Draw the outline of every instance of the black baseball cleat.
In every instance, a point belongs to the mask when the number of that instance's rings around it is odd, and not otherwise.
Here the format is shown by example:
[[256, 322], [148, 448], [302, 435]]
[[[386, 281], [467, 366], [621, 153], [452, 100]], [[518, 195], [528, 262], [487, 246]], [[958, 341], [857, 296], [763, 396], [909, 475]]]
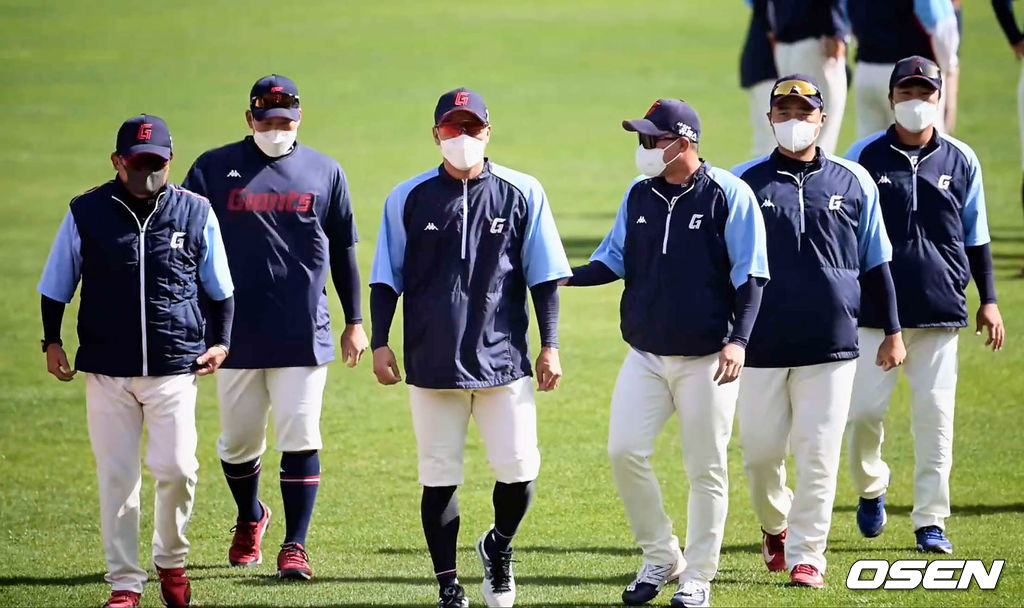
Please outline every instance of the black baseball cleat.
[[453, 583], [440, 588], [439, 597], [437, 605], [438, 608], [469, 608], [469, 603], [468, 598], [466, 598], [464, 589], [459, 583]]

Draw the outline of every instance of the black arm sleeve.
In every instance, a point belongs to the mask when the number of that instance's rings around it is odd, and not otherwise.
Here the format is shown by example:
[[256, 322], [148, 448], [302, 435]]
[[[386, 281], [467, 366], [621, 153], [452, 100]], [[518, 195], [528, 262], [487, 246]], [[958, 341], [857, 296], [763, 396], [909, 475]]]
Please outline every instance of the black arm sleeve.
[[589, 286], [597, 286], [613, 282], [621, 278], [606, 265], [599, 261], [592, 261], [585, 265], [576, 267], [572, 269], [573, 276], [569, 278], [567, 285], [584, 287]]
[[371, 321], [371, 350], [388, 345], [389, 335], [399, 296], [391, 286], [381, 283], [373, 283], [371, 287], [370, 299]]
[[860, 278], [861, 285], [865, 299], [871, 300], [879, 310], [884, 312], [884, 335], [891, 335], [901, 331], [898, 314], [895, 290], [888, 263], [886, 262], [874, 267], [863, 274]]
[[538, 321], [539, 330], [542, 347], [559, 348], [557, 330], [559, 311], [559, 300], [557, 280], [553, 280], [534, 285], [530, 289], [535, 311]]
[[340, 248], [335, 247], [332, 239], [330, 249], [330, 261], [332, 280], [335, 288], [340, 298], [345, 317], [346, 324], [353, 324], [362, 323], [361, 302], [361, 289], [359, 272], [356, 255], [355, 246]]
[[41, 312], [43, 328], [43, 336], [45, 341], [55, 341], [60, 339], [62, 320], [65, 309], [65, 303], [52, 299], [42, 294], [41, 299]]
[[760, 307], [764, 286], [768, 280], [763, 278], [748, 276], [748, 280], [736, 290], [733, 328], [728, 342], [746, 347]]
[[990, 245], [987, 243], [983, 245], [967, 247], [965, 248], [969, 263], [971, 274], [978, 290], [979, 296], [982, 304], [997, 303], [997, 297], [994, 282], [994, 273]]
[[1024, 38], [1018, 26], [1013, 11], [1013, 4], [1012, 0], [992, 0], [992, 6], [998, 21], [1006, 37], [1012, 46]]
[[218, 344], [230, 347], [230, 340], [235, 303], [234, 295], [222, 300], [214, 300], [207, 298], [204, 306], [208, 326], [207, 333], [207, 346], [211, 347]]

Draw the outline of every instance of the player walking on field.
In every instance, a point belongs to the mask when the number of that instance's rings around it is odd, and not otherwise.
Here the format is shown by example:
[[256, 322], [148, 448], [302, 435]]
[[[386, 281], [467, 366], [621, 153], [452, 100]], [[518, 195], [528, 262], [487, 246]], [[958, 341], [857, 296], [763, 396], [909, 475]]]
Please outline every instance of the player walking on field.
[[[708, 606], [711, 583], [717, 572], [728, 505], [727, 446], [731, 435], [738, 377], [744, 364], [744, 348], [759, 307], [762, 288], [768, 277], [764, 228], [752, 191], [743, 182], [726, 171], [711, 166], [698, 156], [701, 125], [696, 111], [682, 100], [658, 99], [642, 119], [623, 121], [623, 129], [639, 134], [636, 165], [643, 175], [628, 187], [612, 229], [586, 265], [575, 269], [568, 286], [602, 285], [623, 278], [625, 283], [620, 310], [622, 337], [630, 345], [612, 396], [608, 445], [613, 475], [635, 538], [643, 551], [644, 565], [622, 595], [623, 603], [638, 606], [654, 599], [668, 581], [680, 581], [672, 606]], [[655, 440], [672, 414], [678, 413], [684, 460], [690, 487], [685, 551], [681, 551], [663, 504], [659, 483], [649, 462]]]
[[475, 545], [484, 568], [483, 597], [487, 606], [512, 606], [516, 596], [511, 542], [532, 500], [541, 459], [537, 445], [536, 410], [527, 345], [528, 311], [525, 291], [530, 290], [540, 329], [541, 347], [536, 366], [539, 391], [555, 390], [561, 378], [557, 336], [558, 304], [557, 281], [571, 274], [544, 190], [535, 178], [491, 162], [483, 155], [491, 133], [488, 111], [481, 95], [465, 88], [442, 94], [434, 111], [434, 138], [441, 150], [444, 163], [398, 185], [387, 197], [371, 277], [372, 344], [375, 376], [384, 386], [402, 381], [388, 338], [399, 295], [403, 294], [405, 365], [418, 452], [422, 523], [439, 588], [439, 607], [469, 606], [456, 575], [456, 548], [460, 522], [456, 490], [463, 482], [463, 453], [469, 418], [474, 417], [485, 443], [488, 460], [497, 480], [493, 489], [494, 524]]
[[[1006, 333], [997, 304], [981, 167], [975, 152], [966, 144], [937, 130], [942, 82], [939, 67], [927, 58], [914, 56], [899, 61], [891, 73], [889, 86], [896, 122], [885, 131], [855, 143], [846, 156], [864, 166], [879, 187], [882, 216], [893, 246], [892, 271], [907, 348], [905, 371], [912, 392], [911, 416], [915, 450], [914, 507], [911, 515], [918, 551], [952, 553], [952, 544], [945, 535], [945, 520], [950, 514], [949, 478], [952, 464], [953, 419], [957, 374], [958, 329], [968, 324], [965, 288], [973, 276], [982, 303], [976, 314], [977, 332], [987, 329], [987, 345], [996, 351], [1002, 348]], [[856, 520], [862, 533], [870, 538], [881, 534], [886, 524], [885, 500], [891, 472], [882, 458], [883, 422], [897, 378], [897, 372], [864, 366], [857, 369], [849, 418], [847, 443], [855, 488], [860, 497]], [[872, 302], [863, 302], [859, 334], [861, 344], [871, 348], [882, 339], [883, 318]]]
[[[769, 571], [789, 570], [792, 585], [823, 587], [826, 564], [825, 553], [837, 480], [842, 434], [846, 423], [858, 355], [857, 318], [862, 286], [866, 297], [879, 312], [882, 331], [869, 352], [877, 352], [875, 363], [887, 370], [899, 365], [905, 357], [888, 263], [892, 252], [882, 222], [876, 185], [863, 168], [852, 162], [831, 156], [815, 145], [825, 119], [822, 95], [816, 82], [801, 74], [779, 78], [771, 93], [769, 117], [779, 146], [773, 153], [733, 169], [754, 191], [764, 219], [773, 277], [764, 292], [760, 316], [751, 333], [745, 374], [739, 390], [738, 417], [744, 465], [749, 481], [752, 504], [763, 531], [763, 555]], [[786, 487], [786, 451], [792, 450], [797, 476], [795, 494]]]
[[346, 177], [337, 161], [295, 141], [301, 118], [297, 86], [287, 77], [272, 74], [253, 84], [246, 119], [254, 134], [240, 141], [207, 152], [196, 160], [186, 179], [186, 186], [208, 197], [221, 222], [238, 300], [232, 352], [218, 378], [221, 424], [218, 450], [226, 480], [239, 510], [229, 560], [232, 566], [251, 567], [262, 563], [261, 544], [272, 514], [258, 493], [269, 413], [273, 411], [277, 450], [281, 452], [280, 481], [286, 528], [277, 563], [279, 578], [306, 580], [314, 575], [304, 546], [320, 479], [319, 451], [322, 447], [319, 424], [328, 363], [335, 358], [326, 291], [328, 268], [343, 306], [346, 327], [341, 337], [342, 357], [350, 368], [356, 365], [368, 345], [361, 323], [359, 276], [355, 252], [357, 235]]
[[[195, 409], [198, 376], [215, 372], [227, 354], [233, 309], [232, 284], [217, 221], [206, 199], [167, 182], [172, 149], [171, 137], [165, 121], [155, 116], [141, 115], [122, 123], [111, 158], [117, 177], [73, 199], [51, 249], [39, 286], [48, 371], [60, 380], [71, 381], [78, 370], [86, 373], [87, 423], [97, 468], [103, 543], [112, 593], [106, 605], [117, 608], [138, 606], [147, 576], [138, 559], [141, 476], [140, 451], [144, 424], [148, 430], [146, 462], [156, 481], [152, 559], [160, 579], [162, 599], [167, 606], [188, 606], [192, 595], [184, 564], [190, 545], [184, 533], [191, 515], [197, 477]], [[60, 333], [65, 304], [70, 302], [80, 280], [82, 285], [78, 321], [79, 347], [72, 370], [63, 349]], [[204, 321], [197, 302], [200, 287], [210, 299], [207, 347], [204, 343]]]

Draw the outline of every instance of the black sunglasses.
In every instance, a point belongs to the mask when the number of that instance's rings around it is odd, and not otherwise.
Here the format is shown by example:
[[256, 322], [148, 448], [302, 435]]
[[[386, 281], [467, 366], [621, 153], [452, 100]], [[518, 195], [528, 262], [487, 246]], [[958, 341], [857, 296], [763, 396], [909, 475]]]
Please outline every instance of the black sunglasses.
[[251, 99], [251, 107], [264, 110], [278, 108], [285, 108], [290, 109], [299, 107], [299, 97], [284, 93], [268, 93], [261, 96], [253, 96]]

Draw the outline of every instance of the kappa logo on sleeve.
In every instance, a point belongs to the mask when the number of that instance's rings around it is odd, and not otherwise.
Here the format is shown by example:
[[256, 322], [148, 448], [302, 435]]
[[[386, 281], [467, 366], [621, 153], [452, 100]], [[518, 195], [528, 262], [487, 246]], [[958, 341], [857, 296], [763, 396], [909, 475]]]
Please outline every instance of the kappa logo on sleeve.
[[644, 216], [642, 214], [636, 221], [635, 223], [638, 224], [646, 224], [647, 222]]

